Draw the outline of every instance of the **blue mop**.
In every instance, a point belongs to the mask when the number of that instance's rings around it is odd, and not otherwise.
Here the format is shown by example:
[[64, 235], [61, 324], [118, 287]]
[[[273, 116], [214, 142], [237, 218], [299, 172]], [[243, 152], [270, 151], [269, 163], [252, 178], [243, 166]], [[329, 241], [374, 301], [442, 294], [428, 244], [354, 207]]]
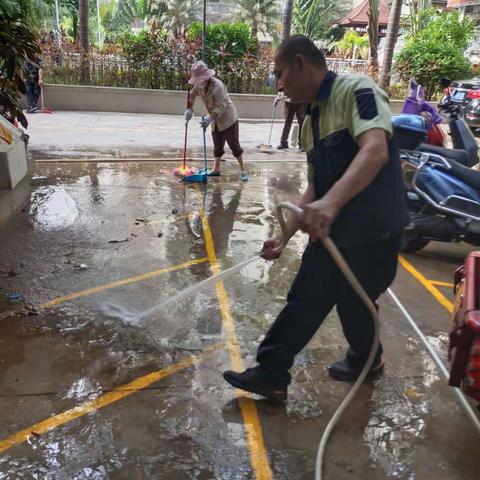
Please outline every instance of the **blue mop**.
[[[206, 183], [208, 179], [207, 161], [206, 138], [206, 129], [207, 128], [203, 127], [203, 136], [204, 158], [204, 169], [199, 170], [197, 173], [183, 177], [182, 181], [186, 182], [199, 183]], [[202, 116], [202, 123], [205, 117]]]

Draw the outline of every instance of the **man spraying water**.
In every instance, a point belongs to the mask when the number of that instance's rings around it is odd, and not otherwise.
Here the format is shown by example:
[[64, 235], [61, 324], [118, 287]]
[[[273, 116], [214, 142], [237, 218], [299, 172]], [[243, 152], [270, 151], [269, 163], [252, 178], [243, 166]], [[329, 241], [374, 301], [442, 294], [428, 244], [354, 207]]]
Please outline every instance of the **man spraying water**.
[[[257, 359], [258, 365], [241, 373], [226, 370], [224, 377], [232, 386], [278, 400], [285, 400], [291, 377], [289, 373], [295, 357], [311, 339], [329, 312], [336, 306], [349, 347], [346, 356], [329, 367], [330, 376], [340, 380], [353, 380], [358, 377], [366, 361], [373, 342], [374, 329], [370, 312], [341, 273], [319, 239], [330, 235], [373, 303], [389, 287], [395, 276], [402, 232], [408, 220], [408, 216], [398, 154], [393, 143], [389, 104], [386, 94], [366, 77], [354, 75], [338, 76], [327, 69], [324, 56], [308, 38], [296, 34], [283, 42], [276, 54], [275, 71], [279, 84], [293, 102], [304, 102], [310, 104], [302, 131], [302, 145], [307, 153], [308, 167], [308, 186], [296, 204], [304, 211], [300, 217], [292, 216], [287, 224], [288, 238], [274, 237], [265, 242], [262, 255], [267, 261], [281, 256], [281, 246], [300, 229], [310, 235], [310, 241], [288, 296], [287, 304], [268, 331], [258, 350]], [[370, 373], [378, 372], [383, 369], [382, 350], [380, 345]]]

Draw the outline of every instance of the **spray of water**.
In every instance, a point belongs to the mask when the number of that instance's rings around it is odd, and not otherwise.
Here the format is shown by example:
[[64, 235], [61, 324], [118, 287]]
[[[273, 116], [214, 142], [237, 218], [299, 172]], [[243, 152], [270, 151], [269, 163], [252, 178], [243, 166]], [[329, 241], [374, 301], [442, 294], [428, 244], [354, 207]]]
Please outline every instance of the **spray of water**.
[[143, 311], [136, 311], [128, 309], [120, 304], [110, 301], [104, 302], [101, 307], [103, 313], [107, 316], [121, 321], [128, 326], [141, 327], [148, 318], [155, 313], [163, 311], [169, 305], [186, 298], [220, 281], [226, 280], [260, 257], [254, 256], [220, 273], [193, 285], [179, 292], [165, 300]]

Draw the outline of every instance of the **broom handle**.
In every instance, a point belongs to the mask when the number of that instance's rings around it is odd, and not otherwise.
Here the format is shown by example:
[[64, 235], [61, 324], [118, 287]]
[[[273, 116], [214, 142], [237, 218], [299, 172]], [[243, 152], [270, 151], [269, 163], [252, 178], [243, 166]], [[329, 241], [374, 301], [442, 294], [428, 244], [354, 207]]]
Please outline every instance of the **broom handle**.
[[[206, 140], [206, 128], [202, 128], [203, 132], [203, 137], [204, 155], [204, 166], [206, 172], [207, 166], [207, 159]], [[203, 121], [205, 117], [203, 115], [202, 117], [202, 121]]]
[[188, 122], [186, 122], [185, 125], [185, 136], [184, 141], [183, 160], [183, 168], [185, 172], [186, 166], [186, 162], [187, 144], [188, 126]]
[[275, 115], [277, 106], [276, 102], [274, 105], [274, 106], [272, 118], [270, 131], [269, 138], [267, 145], [270, 145], [273, 128]]
[[[188, 121], [186, 121], [185, 124], [185, 136], [184, 141], [183, 160], [183, 169], [185, 173], [186, 165], [187, 143], [188, 127]], [[187, 91], [187, 109], [189, 108], [190, 104], [189, 96], [191, 91]]]

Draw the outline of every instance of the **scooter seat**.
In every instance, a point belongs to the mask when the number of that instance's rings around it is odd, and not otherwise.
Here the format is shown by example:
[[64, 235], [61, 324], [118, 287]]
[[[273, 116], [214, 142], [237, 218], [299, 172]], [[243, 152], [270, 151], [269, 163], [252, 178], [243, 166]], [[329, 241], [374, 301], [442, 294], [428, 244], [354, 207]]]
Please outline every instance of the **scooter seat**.
[[456, 177], [461, 180], [462, 180], [469, 185], [475, 189], [480, 191], [480, 172], [464, 166], [452, 160], [449, 161], [451, 167], [450, 172]]
[[469, 158], [467, 152], [463, 150], [457, 149], [451, 149], [432, 145], [423, 143], [415, 150], [422, 152], [436, 154], [454, 161], [462, 165], [469, 165]]

